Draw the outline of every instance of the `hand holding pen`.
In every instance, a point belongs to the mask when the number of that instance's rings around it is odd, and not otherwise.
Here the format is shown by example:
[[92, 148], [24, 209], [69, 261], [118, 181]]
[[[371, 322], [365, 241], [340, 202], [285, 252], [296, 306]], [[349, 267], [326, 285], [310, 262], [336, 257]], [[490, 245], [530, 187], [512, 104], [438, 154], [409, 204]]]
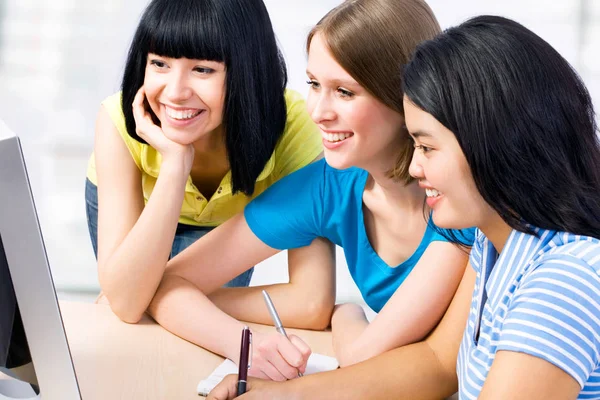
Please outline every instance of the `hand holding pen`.
[[[282, 335], [291, 342], [291, 340], [288, 336], [283, 326], [279, 316], [271, 299], [268, 293], [263, 289], [262, 293], [269, 312], [273, 321], [275, 327], [278, 333]], [[298, 371], [298, 376], [301, 377], [303, 376], [302, 372]]]
[[284, 381], [298, 377], [298, 372], [304, 372], [311, 352], [310, 347], [300, 338], [292, 334], [287, 337], [273, 330], [253, 330], [252, 341], [251, 367], [249, 370], [249, 376], [274, 381]]

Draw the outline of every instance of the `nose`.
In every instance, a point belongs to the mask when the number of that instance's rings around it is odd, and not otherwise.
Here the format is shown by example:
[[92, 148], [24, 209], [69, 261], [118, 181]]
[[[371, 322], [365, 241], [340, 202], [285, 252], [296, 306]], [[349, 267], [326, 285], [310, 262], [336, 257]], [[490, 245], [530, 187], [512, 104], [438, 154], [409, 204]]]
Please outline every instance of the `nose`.
[[170, 102], [177, 103], [181, 103], [186, 101], [192, 96], [193, 92], [189, 84], [188, 79], [184, 71], [175, 71], [171, 75], [170, 73], [167, 79], [165, 90], [166, 97]]
[[313, 121], [318, 124], [327, 121], [333, 120], [336, 118], [336, 114], [332, 106], [329, 96], [325, 93], [320, 92], [310, 91], [307, 100], [307, 109]]
[[409, 167], [409, 173], [413, 178], [418, 179], [422, 179], [424, 178], [424, 174], [421, 157], [423, 157], [422, 152], [418, 151], [415, 148]]

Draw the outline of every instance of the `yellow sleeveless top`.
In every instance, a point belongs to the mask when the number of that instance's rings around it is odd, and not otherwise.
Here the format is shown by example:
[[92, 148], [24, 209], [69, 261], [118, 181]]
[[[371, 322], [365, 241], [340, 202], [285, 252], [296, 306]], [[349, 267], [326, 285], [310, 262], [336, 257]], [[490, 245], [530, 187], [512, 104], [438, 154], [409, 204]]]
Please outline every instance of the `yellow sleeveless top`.
[[[306, 110], [305, 102], [298, 92], [287, 89], [285, 93], [287, 108], [287, 119], [284, 132], [267, 164], [257, 179], [254, 193], [251, 197], [241, 193], [231, 194], [231, 172], [228, 172], [222, 180], [217, 190], [210, 199], [206, 199], [194, 185], [192, 179], [188, 176], [179, 222], [188, 225], [215, 227], [244, 209], [245, 205], [279, 179], [305, 166], [315, 159], [322, 152], [321, 137], [318, 128], [310, 118]], [[106, 98], [102, 103], [129, 150], [132, 157], [142, 174], [142, 184], [145, 202], [147, 202], [152, 192], [160, 170], [161, 160], [160, 153], [147, 144], [141, 144], [129, 136], [126, 130], [124, 117], [121, 107], [121, 94], [120, 92]], [[87, 178], [97, 186], [94, 154], [92, 154], [88, 162]]]

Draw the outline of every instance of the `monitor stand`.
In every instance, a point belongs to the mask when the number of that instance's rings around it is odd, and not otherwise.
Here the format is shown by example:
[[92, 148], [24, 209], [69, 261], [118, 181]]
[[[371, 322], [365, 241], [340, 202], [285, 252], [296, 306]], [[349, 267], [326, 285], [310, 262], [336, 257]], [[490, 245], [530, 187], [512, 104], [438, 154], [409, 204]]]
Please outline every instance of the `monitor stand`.
[[40, 394], [36, 394], [36, 392], [33, 388], [31, 383], [19, 380], [11, 371], [0, 367], [0, 400], [36, 400], [41, 399]]

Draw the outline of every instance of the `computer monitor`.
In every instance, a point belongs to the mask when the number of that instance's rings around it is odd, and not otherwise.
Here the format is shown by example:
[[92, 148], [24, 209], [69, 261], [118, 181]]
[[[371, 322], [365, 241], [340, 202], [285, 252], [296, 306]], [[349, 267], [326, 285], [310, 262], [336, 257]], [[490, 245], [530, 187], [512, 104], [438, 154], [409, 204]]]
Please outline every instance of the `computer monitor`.
[[[0, 318], [0, 328], [4, 333], [5, 345], [0, 344], [0, 350], [15, 345], [20, 347], [12, 350], [12, 358], [9, 365], [0, 365], [0, 367], [19, 367], [19, 364], [31, 365], [27, 363], [29, 356], [33, 363], [30, 370], [34, 372], [42, 399], [47, 400], [60, 400], [81, 399], [80, 393], [61, 315], [30, 186], [19, 139], [0, 119], [0, 253], [0, 270], [10, 277], [10, 284], [5, 280], [0, 287], [0, 311], [6, 318]], [[2, 310], [10, 310], [12, 304], [13, 310], [12, 327], [7, 328], [6, 315]], [[3, 380], [0, 378], [0, 399], [11, 394], [2, 394]], [[0, 354], [0, 361], [6, 363], [6, 358]], [[8, 292], [14, 288], [14, 293]], [[10, 337], [8, 343], [5, 337]]]

